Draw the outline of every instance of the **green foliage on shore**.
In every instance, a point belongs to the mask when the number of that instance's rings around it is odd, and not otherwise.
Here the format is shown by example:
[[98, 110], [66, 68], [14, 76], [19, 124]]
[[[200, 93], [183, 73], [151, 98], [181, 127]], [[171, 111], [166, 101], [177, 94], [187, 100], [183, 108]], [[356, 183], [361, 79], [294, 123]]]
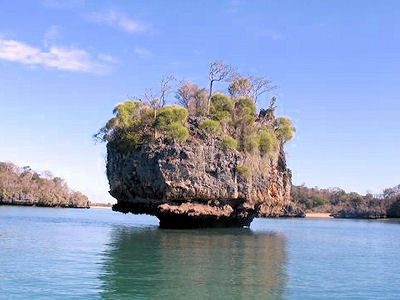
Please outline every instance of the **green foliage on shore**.
[[[237, 76], [230, 81], [227, 94], [211, 92], [214, 83], [221, 81], [229, 81], [232, 68], [219, 62], [213, 64], [209, 74], [211, 90], [207, 94], [207, 90], [191, 83], [183, 82], [176, 92], [176, 98], [181, 105], [166, 105], [170, 84], [171, 76], [161, 82], [161, 89], [159, 97], [145, 95], [145, 101], [139, 100], [129, 100], [117, 105], [113, 111], [114, 116], [106, 124], [95, 136], [96, 139], [117, 145], [123, 151], [128, 151], [133, 148], [158, 141], [180, 143], [184, 143], [192, 138], [192, 130], [189, 130], [189, 124], [198, 124], [198, 128], [216, 139], [220, 139], [224, 148], [233, 149], [253, 155], [264, 155], [271, 154], [294, 137], [295, 129], [290, 120], [282, 117], [276, 119], [274, 115], [276, 98], [272, 98], [268, 113], [261, 117], [257, 115], [257, 96], [273, 88], [270, 81], [260, 78]], [[262, 122], [260, 118], [265, 118]]]
[[[361, 218], [372, 218], [395, 217], [400, 217], [400, 184], [399, 186], [384, 190], [382, 194], [378, 195], [367, 194], [363, 195], [353, 192], [347, 193], [343, 190], [339, 188], [319, 189], [318, 187], [310, 188], [303, 186], [293, 186], [291, 192], [292, 202], [306, 210], [313, 212], [328, 212], [338, 217]], [[387, 193], [389, 189], [391, 192]]]
[[44, 172], [40, 174], [32, 170], [28, 166], [21, 168], [11, 163], [0, 162], [0, 204], [25, 205], [50, 206], [56, 206], [73, 207], [75, 206], [84, 207], [88, 206], [88, 198], [79, 192], [72, 191], [66, 184], [64, 180], [58, 177], [53, 177], [50, 172]]

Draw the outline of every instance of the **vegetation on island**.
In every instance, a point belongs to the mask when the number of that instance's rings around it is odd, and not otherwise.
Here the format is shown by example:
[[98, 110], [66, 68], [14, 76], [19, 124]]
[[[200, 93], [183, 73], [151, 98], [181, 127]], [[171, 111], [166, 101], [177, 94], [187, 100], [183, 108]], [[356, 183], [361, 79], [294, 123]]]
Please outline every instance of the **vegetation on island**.
[[11, 163], [4, 162], [0, 162], [0, 204], [19, 205], [52, 206], [50, 207], [88, 207], [89, 202], [86, 196], [79, 192], [72, 191], [67, 185], [63, 179], [59, 177], [54, 177], [48, 170], [40, 174], [32, 170], [28, 165], [21, 168]]
[[321, 189], [317, 187], [313, 188], [308, 188], [303, 185], [301, 186], [293, 186], [291, 191], [292, 201], [306, 211], [313, 212], [327, 212], [336, 217], [361, 218], [373, 218], [396, 217], [400, 217], [400, 185], [392, 188], [388, 188], [378, 195], [373, 195], [369, 193], [365, 195], [361, 195], [355, 192], [347, 193], [343, 190], [339, 188]]
[[[157, 96], [152, 90], [146, 91], [143, 98], [136, 98], [117, 105], [113, 111], [114, 115], [94, 137], [98, 140], [108, 142], [119, 147], [120, 151], [128, 151], [142, 145], [147, 145], [161, 141], [165, 143], [184, 143], [191, 139], [188, 120], [196, 120], [197, 128], [206, 133], [213, 138], [218, 139], [227, 151], [238, 151], [252, 154], [267, 155], [276, 151], [284, 144], [293, 138], [295, 129], [290, 120], [284, 117], [274, 118], [276, 98], [272, 98], [267, 112], [270, 117], [271, 123], [261, 125], [257, 120], [257, 102], [262, 95], [277, 87], [270, 81], [262, 77], [243, 76], [238, 74], [233, 67], [221, 62], [212, 62], [208, 72], [209, 88], [202, 88], [193, 83], [184, 81], [179, 83], [175, 91], [175, 102], [169, 98], [173, 90], [174, 77], [169, 76], [162, 79], [160, 85], [160, 89]], [[224, 83], [228, 93], [215, 92], [216, 83]]]

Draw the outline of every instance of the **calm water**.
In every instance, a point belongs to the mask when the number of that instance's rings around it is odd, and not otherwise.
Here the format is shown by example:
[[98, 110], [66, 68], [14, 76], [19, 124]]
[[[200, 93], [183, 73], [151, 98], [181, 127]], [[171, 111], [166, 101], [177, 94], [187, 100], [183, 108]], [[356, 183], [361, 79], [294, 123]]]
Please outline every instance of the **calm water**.
[[161, 230], [157, 228], [157, 219], [146, 216], [125, 215], [106, 210], [97, 209], [85, 210], [15, 207], [4, 207], [0, 208], [0, 299], [208, 299], [400, 299], [400, 221], [327, 220], [301, 219], [256, 219], [250, 229], [184, 230]]

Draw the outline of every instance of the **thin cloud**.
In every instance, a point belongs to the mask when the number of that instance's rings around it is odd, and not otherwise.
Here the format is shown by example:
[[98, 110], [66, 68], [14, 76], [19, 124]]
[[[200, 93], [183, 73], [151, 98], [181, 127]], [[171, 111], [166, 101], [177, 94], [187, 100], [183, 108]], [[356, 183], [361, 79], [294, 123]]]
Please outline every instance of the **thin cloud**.
[[98, 53], [98, 58], [103, 61], [111, 63], [116, 63], [119, 61], [113, 57], [112, 56], [100, 53], [99, 55]]
[[170, 65], [174, 66], [178, 66], [183, 64], [183, 62], [179, 61], [173, 61], [169, 63]]
[[285, 36], [279, 32], [274, 30], [268, 29], [263, 29], [265, 30], [261, 30], [258, 32], [258, 36], [264, 37], [268, 37], [275, 40], [280, 40], [285, 39]]
[[116, 10], [109, 10], [111, 11], [101, 13], [99, 12], [93, 12], [86, 15], [85, 18], [89, 21], [100, 24], [105, 24], [132, 34], [137, 33], [145, 32], [148, 26], [141, 22], [133, 19], [128, 16], [124, 13]]
[[225, 10], [226, 14], [227, 13], [233, 14], [238, 12], [242, 4], [242, 1], [240, 0], [232, 0], [227, 3], [227, 8]]
[[137, 47], [135, 47], [134, 52], [139, 55], [142, 56], [150, 56], [152, 53], [150, 51], [143, 48]]
[[7, 40], [0, 38], [0, 59], [17, 62], [30, 65], [41, 65], [58, 69], [72, 71], [94, 73], [102, 73], [106, 72], [108, 68], [107, 66], [92, 58], [90, 54], [84, 50], [75, 48], [59, 47], [53, 46], [46, 50], [39, 49], [22, 42], [14, 40]]
[[82, 7], [84, 6], [86, 1], [84, 0], [43, 0], [43, 2], [44, 6], [54, 8], [69, 8]]
[[61, 29], [59, 26], [53, 25], [45, 32], [44, 39], [44, 45], [47, 47], [53, 42], [61, 38]]
[[56, 25], [52, 25], [46, 32], [45, 35], [45, 39], [48, 40], [54, 40], [59, 38], [60, 36], [60, 27]]

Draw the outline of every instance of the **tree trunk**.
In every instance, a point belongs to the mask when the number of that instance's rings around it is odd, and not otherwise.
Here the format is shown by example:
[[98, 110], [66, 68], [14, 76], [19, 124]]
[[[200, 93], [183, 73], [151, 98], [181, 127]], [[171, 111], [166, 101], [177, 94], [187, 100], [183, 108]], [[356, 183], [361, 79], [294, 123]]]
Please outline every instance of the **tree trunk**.
[[[157, 115], [157, 109], [158, 108], [154, 107], [154, 122], [156, 121]], [[153, 132], [154, 136], [154, 139], [158, 138], [157, 137], [157, 133], [155, 125], [154, 127], [153, 125], [154, 129], [154, 134]]]
[[210, 82], [209, 95], [207, 103], [207, 115], [209, 114], [210, 110], [210, 105], [212, 94], [213, 81], [214, 82], [212, 79]]

